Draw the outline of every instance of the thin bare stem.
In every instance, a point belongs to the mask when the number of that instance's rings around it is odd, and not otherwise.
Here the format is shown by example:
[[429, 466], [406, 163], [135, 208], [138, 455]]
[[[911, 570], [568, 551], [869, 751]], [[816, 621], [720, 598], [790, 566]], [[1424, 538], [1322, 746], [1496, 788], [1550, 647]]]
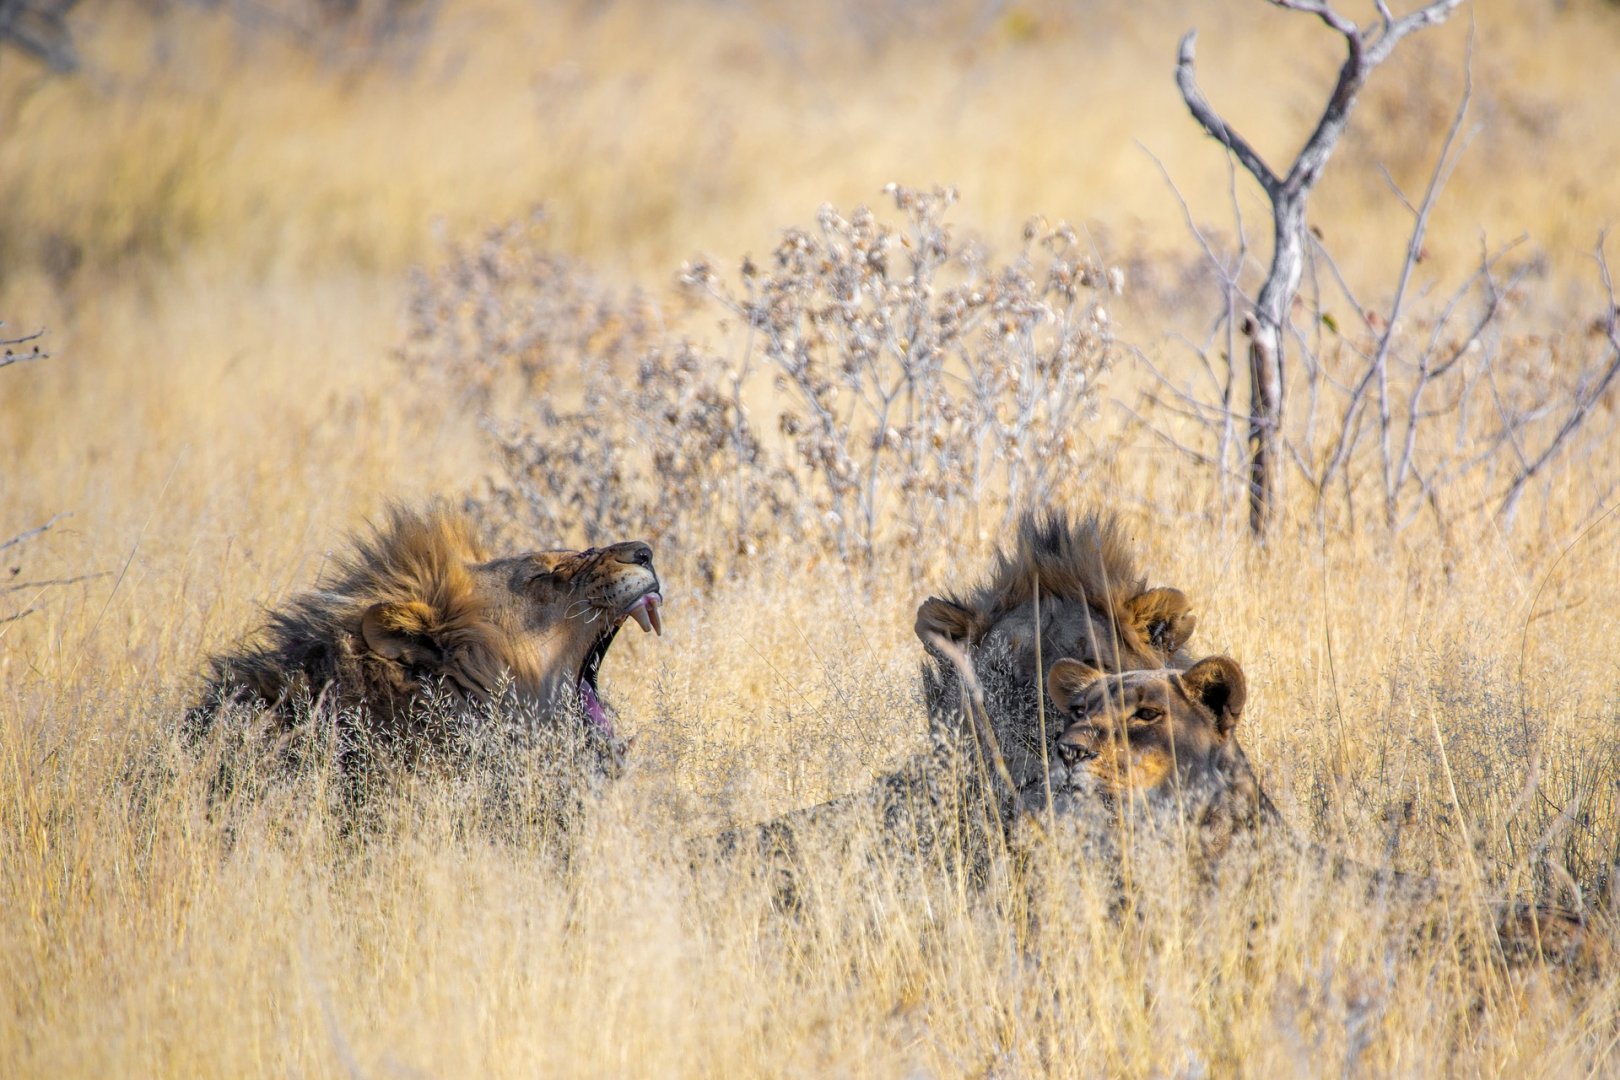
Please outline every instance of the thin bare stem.
[[0, 543], [0, 552], [27, 541], [48, 531], [60, 520], [71, 515], [65, 512], [56, 514], [41, 525], [28, 530]]
[[1620, 371], [1620, 308], [1616, 302], [1615, 289], [1604, 249], [1607, 236], [1605, 231], [1599, 236], [1594, 253], [1607, 301], [1607, 309], [1601, 323], [1611, 354], [1607, 367], [1583, 390], [1578, 390], [1569, 412], [1553, 438], [1541, 453], [1526, 465], [1510, 485], [1502, 500], [1498, 516], [1510, 522], [1526, 487], [1559, 452], [1589, 416], [1593, 405], [1601, 398]]

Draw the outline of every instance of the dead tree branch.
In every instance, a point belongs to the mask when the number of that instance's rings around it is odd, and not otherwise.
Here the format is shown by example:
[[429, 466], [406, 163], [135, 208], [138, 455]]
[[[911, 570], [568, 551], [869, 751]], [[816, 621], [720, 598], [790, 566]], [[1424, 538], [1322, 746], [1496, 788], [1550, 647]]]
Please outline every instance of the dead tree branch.
[[0, 593], [8, 593], [76, 584], [111, 576], [112, 571], [102, 571], [62, 578], [19, 582], [0, 588]]
[[[1376, 351], [1352, 394], [1344, 415], [1344, 423], [1335, 452], [1324, 469], [1319, 486], [1324, 489], [1344, 462], [1349, 428], [1357, 418], [1368, 389], [1376, 381], [1382, 474], [1384, 483], [1386, 522], [1394, 523], [1398, 490], [1409, 474], [1421, 398], [1432, 373], [1427, 365], [1432, 355], [1427, 351], [1420, 360], [1417, 384], [1409, 396], [1409, 415], [1405, 441], [1398, 466], [1391, 452], [1391, 402], [1389, 384], [1389, 356], [1402, 316], [1414, 272], [1421, 259], [1429, 222], [1436, 203], [1463, 152], [1458, 142], [1473, 96], [1472, 71], [1473, 37], [1470, 32], [1464, 71], [1464, 87], [1436, 163], [1420, 202], [1416, 207], [1385, 173], [1398, 198], [1413, 216], [1413, 224], [1389, 310], [1377, 339]], [[1488, 278], [1490, 262], [1485, 263], [1480, 272]], [[1437, 323], [1436, 331], [1447, 322], [1444, 317]], [[1494, 300], [1486, 309], [1494, 315]]]
[[1277, 7], [1313, 15], [1344, 38], [1347, 56], [1317, 124], [1286, 173], [1281, 176], [1266, 163], [1256, 149], [1214, 110], [1197, 85], [1195, 71], [1196, 30], [1187, 32], [1179, 46], [1176, 78], [1183, 100], [1199, 125], [1245, 167], [1264, 191], [1272, 206], [1274, 240], [1272, 262], [1244, 328], [1250, 342], [1249, 495], [1251, 532], [1263, 536], [1273, 515], [1277, 498], [1279, 444], [1284, 394], [1284, 353], [1289, 312], [1303, 273], [1306, 240], [1305, 213], [1307, 200], [1345, 130], [1357, 97], [1371, 74], [1408, 34], [1444, 22], [1462, 0], [1438, 0], [1397, 19], [1381, 4], [1379, 23], [1364, 30], [1320, 0], [1270, 0]]

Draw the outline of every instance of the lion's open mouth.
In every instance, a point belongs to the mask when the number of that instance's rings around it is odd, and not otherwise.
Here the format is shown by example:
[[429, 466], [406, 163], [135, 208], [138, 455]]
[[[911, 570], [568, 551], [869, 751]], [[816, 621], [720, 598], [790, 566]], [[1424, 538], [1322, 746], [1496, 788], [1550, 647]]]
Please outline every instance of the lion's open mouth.
[[588, 651], [580, 670], [578, 682], [581, 705], [587, 720], [592, 726], [609, 736], [614, 734], [612, 722], [600, 700], [598, 684], [601, 663], [625, 619], [633, 619], [647, 632], [662, 634], [661, 606], [663, 601], [659, 591], [651, 590], [638, 598], [611, 620], [606, 630], [597, 638]]

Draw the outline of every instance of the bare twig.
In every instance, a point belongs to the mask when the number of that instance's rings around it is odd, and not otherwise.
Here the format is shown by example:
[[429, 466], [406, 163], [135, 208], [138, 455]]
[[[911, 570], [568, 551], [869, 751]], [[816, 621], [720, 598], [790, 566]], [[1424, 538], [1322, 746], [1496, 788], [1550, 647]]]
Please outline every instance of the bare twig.
[[[24, 336], [10, 339], [0, 338], [0, 368], [14, 364], [35, 360], [46, 359], [50, 356], [36, 344], [26, 352], [16, 353], [12, 347], [37, 342], [45, 332], [41, 330]], [[0, 327], [6, 325], [0, 321]]]
[[1452, 154], [1473, 98], [1472, 63], [1474, 43], [1473, 28], [1470, 24], [1464, 63], [1464, 85], [1457, 108], [1421, 201], [1414, 213], [1414, 222], [1396, 290], [1373, 363], [1378, 376], [1380, 433], [1385, 483], [1386, 519], [1392, 523], [1396, 515], [1396, 492], [1410, 460], [1415, 433], [1415, 415], [1426, 380], [1427, 371], [1420, 371], [1418, 384], [1409, 397], [1414, 420], [1409, 424], [1399, 477], [1390, 453], [1390, 412], [1387, 365], [1391, 345], [1401, 317], [1412, 274], [1421, 259], [1430, 216], [1438, 197], [1462, 156], [1465, 146]]
[[1570, 411], [1549, 444], [1533, 461], [1528, 462], [1509, 486], [1501, 502], [1499, 517], [1511, 522], [1526, 486], [1554, 458], [1586, 420], [1594, 404], [1601, 398], [1620, 371], [1620, 309], [1617, 305], [1614, 285], [1604, 249], [1607, 236], [1606, 231], [1599, 235], [1595, 251], [1601, 281], [1604, 287], [1607, 301], [1607, 311], [1600, 321], [1611, 352], [1607, 367], [1585, 390], [1578, 388]]
[[[6, 347], [33, 342], [41, 338], [44, 334], [44, 330], [40, 330], [33, 333], [15, 338], [0, 338], [0, 346], [6, 346]], [[0, 320], [0, 328], [2, 328], [7, 324]]]
[[43, 524], [19, 534], [6, 541], [0, 543], [0, 552], [25, 542], [48, 531], [60, 520], [70, 515], [66, 513], [59, 513], [54, 515]]
[[102, 571], [62, 578], [14, 583], [0, 589], [0, 593], [23, 591], [29, 589], [39, 589], [69, 585], [111, 576], [111, 571]]
[[[1199, 464], [1212, 469], [1218, 468], [1219, 464], [1213, 457], [1184, 444], [1158, 426], [1153, 424], [1138, 411], [1120, 402], [1117, 406], [1127, 413], [1155, 438]], [[1150, 396], [1146, 399], [1156, 405], [1160, 404], [1159, 399]]]
[[48, 358], [47, 354], [36, 348], [28, 353], [16, 354], [8, 350], [4, 354], [0, 354], [0, 368], [23, 362]]

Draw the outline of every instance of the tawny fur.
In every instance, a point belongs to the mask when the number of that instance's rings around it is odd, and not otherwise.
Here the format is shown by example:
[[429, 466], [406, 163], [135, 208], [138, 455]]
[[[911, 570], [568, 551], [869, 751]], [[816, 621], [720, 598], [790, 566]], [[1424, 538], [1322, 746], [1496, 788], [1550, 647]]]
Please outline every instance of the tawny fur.
[[1055, 662], [1074, 658], [1106, 672], [1184, 665], [1183, 647], [1197, 623], [1186, 597], [1175, 588], [1148, 588], [1133, 559], [1122, 524], [1112, 514], [1098, 511], [1074, 520], [1059, 514], [1026, 515], [1019, 524], [1012, 546], [999, 553], [985, 581], [967, 592], [926, 600], [919, 610], [915, 629], [930, 654], [922, 674], [934, 741], [961, 737], [964, 712], [957, 669], [935, 644], [940, 636], [967, 653], [982, 685], [987, 713], [1016, 784], [1022, 788], [1047, 768], [1042, 742], [1054, 737], [1059, 725], [1048, 704], [1044, 720], [1038, 707], [1041, 687]]
[[[1105, 674], [1067, 661], [1052, 668], [1049, 692], [1066, 725], [1057, 740], [1051, 796], [1032, 790], [1024, 797], [1025, 825], [1039, 832], [1048, 805], [1060, 815], [1107, 825], [1122, 811], [1149, 821], [1188, 823], [1192, 850], [1202, 873], [1217, 874], [1235, 849], [1264, 831], [1276, 835], [1339, 878], [1363, 882], [1370, 894], [1405, 906], [1416, 918], [1437, 908], [1464, 912], [1470, 905], [1460, 889], [1434, 878], [1368, 868], [1317, 845], [1302, 843], [1288, 830], [1238, 741], [1236, 730], [1248, 693], [1241, 667], [1227, 657], [1209, 657], [1185, 670], [1163, 669]], [[1548, 960], [1587, 973], [1613, 964], [1609, 940], [1580, 913], [1556, 905], [1509, 902], [1492, 905], [1493, 927], [1502, 957], [1513, 966]], [[1164, 832], [1175, 843], [1188, 833], [1173, 828]], [[1433, 925], [1419, 921], [1413, 929], [1427, 934]]]
[[[1016, 795], [991, 782], [963, 702], [959, 673], [938, 645], [939, 637], [975, 666], [991, 728], [1013, 784], [1020, 790], [1040, 784], [1046, 767], [1043, 740], [1055, 737], [1061, 726], [1049, 707], [1044, 727], [1037, 701], [1044, 672], [1060, 659], [1079, 656], [1105, 670], [1183, 663], [1182, 647], [1196, 623], [1185, 595], [1173, 589], [1148, 589], [1135, 564], [1122, 524], [1106, 511], [1074, 519], [1055, 513], [1026, 515], [981, 584], [967, 590], [927, 599], [919, 608], [915, 628], [928, 654], [921, 673], [929, 717], [928, 748], [876, 780], [872, 787], [725, 838], [726, 848], [752, 834], [770, 850], [793, 850], [796, 831], [836, 829], [852, 815], [876, 815], [896, 848], [888, 854], [925, 855], [939, 848], [980, 867], [1013, 817]], [[1036, 637], [1041, 641], [1040, 665], [1036, 661]]]
[[[187, 717], [191, 735], [204, 734], [222, 707], [234, 702], [258, 707], [286, 727], [316, 714], [335, 717], [345, 742], [384, 743], [410, 750], [444, 735], [446, 703], [452, 712], [487, 705], [498, 694], [525, 708], [533, 718], [586, 722], [579, 704], [581, 665], [624, 618], [625, 605], [659, 588], [647, 545], [633, 542], [587, 551], [540, 551], [492, 559], [465, 516], [441, 509], [419, 512], [395, 506], [383, 524], [353, 538], [322, 584], [269, 613], [263, 627], [240, 647], [212, 658], [211, 677], [203, 700]], [[422, 705], [431, 698], [439, 714], [429, 718]]]
[[487, 554], [467, 520], [444, 512], [417, 513], [394, 507], [385, 524], [355, 538], [350, 549], [335, 558], [331, 579], [321, 588], [300, 594], [284, 607], [270, 612], [261, 631], [237, 650], [215, 656], [210, 661], [212, 676], [205, 700], [246, 690], [271, 709], [281, 710], [299, 698], [311, 700], [325, 691], [336, 708], [364, 705], [388, 720], [407, 711], [421, 690], [405, 668], [372, 655], [365, 645], [361, 625], [363, 614], [378, 603], [417, 604], [458, 644], [454, 652], [458, 685], [489, 687], [497, 682], [504, 666], [499, 633], [483, 619], [483, 606], [465, 566], [487, 561]]

